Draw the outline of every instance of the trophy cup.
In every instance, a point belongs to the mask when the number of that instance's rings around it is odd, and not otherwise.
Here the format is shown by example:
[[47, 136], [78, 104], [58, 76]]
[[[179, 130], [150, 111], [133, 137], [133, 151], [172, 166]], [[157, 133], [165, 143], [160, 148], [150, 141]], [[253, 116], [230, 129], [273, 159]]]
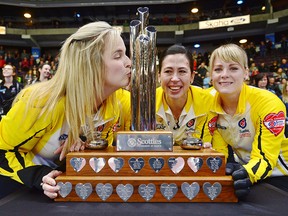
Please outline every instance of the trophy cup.
[[181, 141], [183, 142], [180, 143], [180, 147], [186, 150], [199, 150], [201, 149], [203, 144], [202, 140], [196, 137], [195, 134], [200, 133], [195, 130], [187, 130], [186, 133], [187, 137]]
[[88, 149], [97, 150], [101, 150], [107, 148], [108, 144], [107, 140], [101, 138], [101, 132], [96, 130], [92, 131], [89, 126], [85, 125], [87, 126], [82, 126], [83, 135], [80, 136], [81, 140], [85, 142], [85, 147]]
[[172, 132], [164, 131], [156, 131], [155, 105], [156, 91], [156, 29], [152, 26], [147, 26], [149, 14], [149, 9], [146, 7], [138, 7], [138, 13], [141, 20], [132, 20], [130, 23], [130, 55], [132, 61], [131, 72], [131, 132], [118, 132], [116, 146], [117, 151], [173, 151], [173, 145]]
[[[149, 9], [141, 6], [138, 10], [141, 19], [131, 21], [130, 47], [132, 62], [131, 95], [132, 131], [117, 132], [116, 149], [112, 146], [107, 146], [107, 141], [101, 138], [100, 132], [87, 125], [82, 127], [83, 136], [79, 138], [87, 143], [88, 150], [68, 153], [66, 159], [66, 172], [56, 178], [57, 184], [60, 188], [58, 197], [54, 201], [114, 202], [237, 202], [237, 198], [234, 193], [233, 178], [225, 175], [225, 154], [216, 152], [212, 149], [201, 149], [202, 141], [193, 136], [198, 132], [194, 130], [187, 131], [187, 138], [183, 139], [181, 146], [173, 146], [173, 137], [171, 131], [156, 131], [155, 114], [156, 80], [156, 29], [151, 26], [146, 27]], [[98, 152], [93, 149], [104, 149]]]

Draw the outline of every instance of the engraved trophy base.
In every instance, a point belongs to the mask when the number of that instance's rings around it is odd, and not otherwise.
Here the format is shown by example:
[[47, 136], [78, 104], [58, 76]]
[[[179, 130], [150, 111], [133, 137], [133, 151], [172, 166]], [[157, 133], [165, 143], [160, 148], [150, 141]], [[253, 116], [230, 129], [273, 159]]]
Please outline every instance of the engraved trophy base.
[[68, 153], [66, 160], [66, 173], [61, 175], [56, 178], [57, 183], [61, 188], [58, 196], [54, 201], [74, 201], [97, 202], [238, 202], [237, 198], [234, 193], [233, 181], [231, 176], [225, 176], [225, 159], [224, 154], [219, 153], [211, 149], [189, 150], [184, 150], [178, 146], [173, 146], [173, 152], [116, 152], [114, 147], [108, 145], [108, 148], [100, 151], [84, 150], [86, 151]]
[[172, 132], [166, 131], [136, 131], [126, 132], [122, 131], [117, 133], [117, 135], [116, 150], [119, 151], [170, 151], [170, 153], [173, 149], [173, 136]]

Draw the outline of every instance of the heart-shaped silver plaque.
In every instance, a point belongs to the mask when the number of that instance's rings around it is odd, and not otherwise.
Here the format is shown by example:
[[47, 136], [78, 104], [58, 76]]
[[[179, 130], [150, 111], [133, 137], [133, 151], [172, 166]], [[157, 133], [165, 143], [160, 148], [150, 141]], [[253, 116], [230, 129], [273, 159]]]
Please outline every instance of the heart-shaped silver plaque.
[[118, 172], [121, 170], [124, 164], [124, 159], [119, 157], [118, 158], [112, 157], [110, 159], [109, 157], [108, 163], [110, 167], [113, 171], [117, 173]]
[[183, 182], [181, 185], [181, 189], [183, 194], [190, 200], [191, 200], [196, 197], [200, 190], [200, 187], [198, 183], [196, 182], [191, 183], [193, 184], [186, 183], [188, 182]]
[[132, 196], [134, 189], [132, 185], [130, 184], [122, 185], [124, 184], [119, 184], [118, 186], [117, 184], [116, 191], [116, 192], [121, 199], [125, 202]]
[[215, 157], [209, 157], [206, 162], [208, 166], [214, 173], [219, 169], [220, 169], [220, 168], [222, 164], [222, 159], [219, 157], [213, 158]]
[[150, 183], [148, 185], [142, 184], [138, 187], [138, 192], [144, 200], [148, 201], [152, 199], [154, 196], [156, 192], [156, 188], [154, 184]]
[[177, 174], [184, 168], [185, 162], [183, 158], [182, 157], [178, 157], [176, 158], [172, 157], [168, 159], [168, 165], [172, 171], [173, 173]]
[[159, 157], [160, 158], [155, 158], [153, 157], [149, 159], [149, 163], [152, 169], [157, 173], [163, 168], [165, 162], [163, 158]]
[[198, 157], [189, 157], [187, 161], [188, 165], [191, 169], [192, 171], [196, 173], [197, 172], [199, 171], [203, 164], [203, 159]]
[[58, 182], [57, 184], [60, 188], [59, 192], [58, 192], [61, 197], [64, 198], [68, 196], [72, 190], [72, 184], [69, 182], [64, 183], [62, 182]]
[[77, 172], [81, 171], [84, 166], [86, 165], [86, 161], [85, 158], [80, 158], [74, 157], [70, 159], [70, 163], [74, 170]]
[[89, 163], [91, 168], [97, 173], [101, 171], [105, 165], [106, 161], [105, 159], [100, 157], [101, 158], [92, 157], [91, 159], [90, 157]]
[[82, 183], [78, 183], [77, 185], [76, 183], [75, 190], [77, 195], [83, 200], [85, 200], [91, 195], [92, 191], [92, 187], [91, 183], [87, 183], [83, 184]]
[[206, 195], [212, 200], [213, 200], [221, 193], [222, 189], [222, 185], [220, 183], [216, 182], [212, 185], [208, 182], [205, 182], [203, 185], [203, 190]]
[[131, 169], [136, 173], [137, 173], [144, 167], [144, 163], [145, 163], [143, 158], [137, 158], [131, 157], [133, 158], [130, 158], [128, 162]]
[[110, 183], [102, 184], [104, 183], [99, 183], [97, 184], [95, 189], [97, 194], [101, 199], [102, 200], [104, 201], [108, 199], [111, 195], [113, 191], [113, 187]]
[[171, 200], [176, 194], [178, 190], [178, 188], [176, 184], [174, 183], [169, 184], [165, 183], [162, 183], [160, 187], [160, 190], [162, 194], [167, 200]]

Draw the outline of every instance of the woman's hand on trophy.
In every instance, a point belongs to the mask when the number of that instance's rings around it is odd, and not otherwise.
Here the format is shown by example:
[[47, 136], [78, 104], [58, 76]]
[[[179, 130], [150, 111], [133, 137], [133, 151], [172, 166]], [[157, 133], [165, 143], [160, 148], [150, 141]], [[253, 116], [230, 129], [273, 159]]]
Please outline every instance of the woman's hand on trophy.
[[56, 198], [58, 196], [58, 192], [60, 189], [60, 188], [57, 184], [55, 180], [55, 178], [61, 174], [62, 174], [62, 172], [57, 170], [53, 170], [42, 178], [42, 181], [41, 186], [43, 190], [45, 195], [52, 199]]
[[70, 152], [78, 151], [86, 149], [85, 148], [85, 141], [83, 141], [80, 137], [78, 140], [71, 145], [69, 151], [70, 149]]
[[[68, 140], [67, 138], [64, 142], [63, 141], [59, 148], [57, 148], [54, 152], [54, 154], [60, 154], [59, 159], [61, 162], [64, 159], [67, 153], [66, 148], [67, 150]], [[69, 151], [73, 152], [76, 151], [84, 150], [85, 148], [85, 142], [80, 138], [75, 142], [73, 142], [75, 143], [71, 145]]]

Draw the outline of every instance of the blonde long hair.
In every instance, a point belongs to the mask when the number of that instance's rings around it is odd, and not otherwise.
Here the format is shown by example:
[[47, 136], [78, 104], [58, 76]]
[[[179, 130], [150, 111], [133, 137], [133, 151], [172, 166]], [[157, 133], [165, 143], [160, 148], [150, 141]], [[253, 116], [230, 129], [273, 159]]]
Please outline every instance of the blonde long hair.
[[[65, 41], [60, 52], [60, 58], [58, 68], [54, 77], [50, 80], [46, 82], [38, 83], [28, 87], [31, 91], [27, 105], [27, 112], [29, 112], [29, 107], [37, 105], [41, 107], [42, 110], [38, 116], [38, 119], [46, 113], [52, 113], [58, 102], [61, 98], [66, 97], [65, 104], [65, 116], [69, 127], [68, 144], [67, 149], [76, 140], [78, 139], [81, 132], [81, 126], [87, 122], [92, 129], [93, 125], [91, 116], [97, 112], [97, 107], [102, 104], [96, 104], [96, 101], [103, 103], [111, 103], [115, 104], [115, 98], [114, 93], [108, 97], [104, 102], [102, 96], [104, 91], [105, 67], [103, 60], [103, 52], [108, 43], [114, 43], [115, 39], [121, 34], [117, 29], [102, 21], [98, 21], [85, 25], [80, 28]], [[45, 104], [38, 103], [44, 98]]]

